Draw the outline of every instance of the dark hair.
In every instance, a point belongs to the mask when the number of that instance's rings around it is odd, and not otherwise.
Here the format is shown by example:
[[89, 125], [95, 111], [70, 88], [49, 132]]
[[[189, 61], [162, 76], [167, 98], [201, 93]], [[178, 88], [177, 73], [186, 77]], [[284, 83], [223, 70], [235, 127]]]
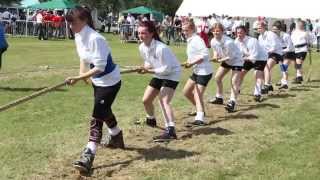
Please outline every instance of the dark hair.
[[280, 30], [282, 29], [282, 25], [281, 21], [275, 21], [273, 24], [274, 27], [278, 27], [276, 28]]
[[139, 23], [139, 27], [145, 27], [147, 28], [149, 33], [153, 33], [153, 37], [154, 39], [162, 42], [162, 40], [160, 38], [155, 25], [152, 21], [144, 21]]
[[242, 29], [246, 34], [247, 32], [247, 28], [245, 26], [241, 25], [237, 27], [236, 30], [237, 31], [239, 30], [237, 29]]
[[92, 16], [91, 15], [90, 9], [86, 7], [76, 6], [67, 13], [66, 18], [67, 21], [70, 22], [74, 21], [74, 19], [78, 17], [80, 20], [85, 21], [86, 21], [87, 25], [93, 29], [95, 29]]

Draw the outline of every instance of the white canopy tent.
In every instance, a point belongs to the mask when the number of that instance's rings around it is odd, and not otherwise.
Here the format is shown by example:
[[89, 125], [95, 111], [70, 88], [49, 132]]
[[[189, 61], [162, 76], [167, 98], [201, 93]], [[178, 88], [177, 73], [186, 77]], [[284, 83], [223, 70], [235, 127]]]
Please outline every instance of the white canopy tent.
[[218, 15], [226, 14], [230, 16], [253, 17], [261, 16], [273, 18], [303, 18], [316, 19], [320, 18], [319, 8], [320, 6], [320, 1], [308, 0], [267, 0], [263, 1], [251, 0], [184, 0], [177, 11], [176, 14], [180, 16], [187, 16], [189, 12], [194, 16], [207, 16], [214, 13]]

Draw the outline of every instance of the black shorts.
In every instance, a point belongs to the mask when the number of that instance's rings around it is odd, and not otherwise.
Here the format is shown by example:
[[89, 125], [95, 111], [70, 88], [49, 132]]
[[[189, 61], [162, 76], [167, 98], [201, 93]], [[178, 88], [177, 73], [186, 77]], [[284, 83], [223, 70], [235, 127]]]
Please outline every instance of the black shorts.
[[270, 58], [274, 60], [274, 62], [275, 60], [277, 64], [284, 59], [283, 58], [281, 55], [280, 55], [276, 53], [269, 53], [268, 55], [268, 59], [270, 59]]
[[152, 78], [149, 84], [149, 86], [150, 86], [156, 89], [160, 90], [162, 86], [163, 87], [166, 87], [171, 88], [175, 90], [177, 86], [179, 83], [180, 82], [164, 79]]
[[222, 62], [220, 66], [227, 69], [232, 69], [234, 71], [241, 71], [243, 68], [243, 66], [232, 66], [224, 62]]
[[304, 61], [306, 57], [307, 53], [308, 52], [300, 52], [295, 54], [296, 58], [301, 60]]
[[190, 76], [191, 81], [192, 80], [197, 84], [199, 84], [203, 86], [207, 86], [208, 83], [212, 77], [212, 74], [206, 75], [198, 75], [194, 73]]
[[246, 71], [248, 71], [252, 69], [253, 67], [255, 70], [264, 71], [264, 69], [267, 63], [267, 61], [255, 61], [254, 63], [250, 61], [245, 61], [244, 64], [243, 69]]
[[94, 90], [94, 107], [92, 115], [92, 117], [99, 119], [105, 119], [113, 116], [112, 109], [111, 111], [111, 106], [117, 94], [120, 89], [121, 85], [121, 81], [118, 82], [118, 83], [112, 86], [104, 87], [93, 86]]
[[296, 58], [296, 54], [293, 52], [287, 52], [283, 55], [283, 59], [295, 60]]

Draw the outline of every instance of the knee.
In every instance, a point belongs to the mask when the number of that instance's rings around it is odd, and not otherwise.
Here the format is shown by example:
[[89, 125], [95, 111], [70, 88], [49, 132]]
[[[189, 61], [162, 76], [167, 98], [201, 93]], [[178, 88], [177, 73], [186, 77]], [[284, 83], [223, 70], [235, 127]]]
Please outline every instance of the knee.
[[149, 99], [144, 97], [142, 100], [142, 103], [145, 105], [149, 105], [151, 103]]
[[217, 84], [218, 82], [218, 84], [222, 83], [222, 78], [219, 76], [215, 76], [215, 80]]
[[183, 94], [185, 97], [189, 97], [192, 93], [193, 92], [187, 89], [185, 89], [183, 90]]

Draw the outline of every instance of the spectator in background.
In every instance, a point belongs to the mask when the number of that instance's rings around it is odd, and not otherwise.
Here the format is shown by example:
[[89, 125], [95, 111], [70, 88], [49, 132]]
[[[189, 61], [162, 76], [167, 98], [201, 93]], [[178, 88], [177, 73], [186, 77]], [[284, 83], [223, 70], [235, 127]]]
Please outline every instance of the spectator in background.
[[36, 29], [38, 30], [36, 30], [38, 34], [38, 39], [41, 40], [45, 40], [45, 32], [44, 32], [45, 30], [43, 16], [43, 11], [37, 11], [36, 18]]
[[5, 20], [9, 21], [10, 20], [12, 15], [7, 8], [1, 15], [2, 19], [3, 20]]
[[162, 22], [162, 26], [165, 33], [165, 38], [167, 42], [167, 45], [171, 44], [170, 43], [171, 37], [173, 37], [172, 32], [172, 23], [173, 25], [172, 18], [170, 16], [166, 15], [164, 20]]
[[197, 32], [202, 39], [204, 40], [206, 47], [210, 48], [208, 47], [210, 47], [209, 43], [209, 39], [208, 34], [210, 30], [209, 23], [207, 17], [203, 17], [200, 22], [197, 26]]
[[0, 22], [0, 68], [1, 70], [2, 62], [2, 54], [7, 50], [8, 46], [8, 44], [6, 40], [5, 35], [4, 27]]
[[296, 27], [296, 24], [293, 18], [292, 17], [291, 22], [289, 28], [290, 33], [289, 31], [290, 35], [291, 34], [293, 30], [294, 31]]
[[318, 18], [315, 22], [315, 25], [313, 30], [317, 40], [317, 52], [320, 52], [320, 23]]
[[312, 32], [313, 30], [313, 26], [310, 20], [311, 19], [307, 19], [306, 22], [306, 29], [305, 27], [306, 31]]

